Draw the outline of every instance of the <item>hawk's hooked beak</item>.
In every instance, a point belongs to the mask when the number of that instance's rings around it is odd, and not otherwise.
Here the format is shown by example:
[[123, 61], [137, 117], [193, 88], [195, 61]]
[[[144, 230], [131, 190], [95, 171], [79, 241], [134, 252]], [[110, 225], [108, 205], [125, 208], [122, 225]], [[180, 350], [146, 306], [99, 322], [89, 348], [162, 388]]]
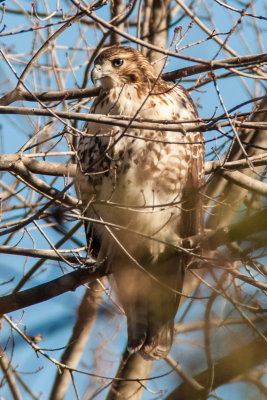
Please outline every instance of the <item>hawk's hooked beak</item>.
[[102, 73], [101, 66], [98, 64], [96, 64], [93, 69], [91, 75], [91, 79], [95, 87], [96, 85], [97, 87], [97, 81], [101, 79], [102, 77]]
[[113, 70], [106, 65], [101, 65], [96, 63], [92, 71], [91, 76], [92, 81], [95, 86], [99, 86], [97, 84], [98, 82], [96, 81], [100, 81], [100, 84], [103, 88], [108, 89], [114, 87], [114, 79], [112, 71]]

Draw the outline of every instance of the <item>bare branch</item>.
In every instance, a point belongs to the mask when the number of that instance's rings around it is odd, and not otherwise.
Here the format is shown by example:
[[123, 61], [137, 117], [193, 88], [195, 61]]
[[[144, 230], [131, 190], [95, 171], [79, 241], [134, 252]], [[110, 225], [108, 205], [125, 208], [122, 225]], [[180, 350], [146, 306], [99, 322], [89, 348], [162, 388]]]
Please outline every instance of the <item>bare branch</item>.
[[[85, 248], [80, 249], [62, 250], [57, 250], [57, 252], [54, 250], [32, 249], [17, 247], [4, 245], [0, 245], [0, 254], [9, 254], [35, 258], [43, 258], [58, 261], [62, 261], [58, 254], [62, 254], [67, 261], [75, 263], [79, 263], [87, 266], [91, 266], [96, 262], [89, 259], [84, 259], [79, 257], [78, 253], [87, 249]], [[77, 256], [74, 255], [75, 252], [77, 252]], [[66, 253], [72, 253], [71, 255]]]
[[261, 182], [246, 175], [238, 171], [225, 171], [221, 170], [220, 173], [223, 177], [241, 187], [255, 193], [265, 196], [267, 196], [267, 183]]
[[214, 172], [221, 168], [225, 170], [225, 169], [230, 170], [241, 169], [246, 168], [250, 168], [251, 164], [252, 163], [255, 167], [258, 166], [262, 166], [266, 165], [267, 158], [267, 154], [266, 153], [262, 153], [254, 156], [248, 157], [248, 159], [243, 159], [234, 161], [230, 161], [223, 164], [219, 161], [207, 161], [205, 164], [205, 173], [208, 174], [212, 172]]
[[[267, 129], [267, 122], [244, 122], [237, 120], [233, 122], [229, 115], [229, 120], [217, 122], [217, 118], [215, 123], [212, 122], [206, 125], [202, 121], [201, 119], [187, 120], [179, 120], [174, 123], [171, 121], [153, 122], [153, 120], [149, 121], [135, 118], [133, 122], [127, 117], [113, 115], [112, 117], [106, 116], [101, 114], [79, 113], [64, 111], [57, 111], [52, 113], [54, 117], [58, 117], [59, 119], [76, 120], [99, 123], [100, 124], [115, 125], [128, 128], [130, 121], [131, 123], [131, 128], [135, 128], [145, 130], [172, 131], [179, 132], [189, 132], [202, 131], [204, 132], [216, 129], [220, 129], [223, 127], [231, 126], [234, 124], [236, 128], [261, 129]], [[46, 110], [40, 109], [21, 107], [0, 107], [0, 114], [36, 115], [43, 116], [51, 116], [50, 112]], [[199, 126], [189, 126], [193, 122], [199, 122]]]
[[[187, 322], [183, 322], [183, 324], [177, 323], [175, 326], [175, 333], [178, 334], [190, 332], [192, 331], [203, 330], [206, 322], [204, 320], [200, 320], [200, 321], [191, 322], [185, 323]], [[245, 322], [243, 318], [226, 318], [222, 319], [218, 318], [215, 318], [210, 320], [210, 326], [213, 327], [217, 328], [221, 326], [234, 325], [244, 325]], [[255, 322], [264, 322], [264, 317], [252, 316], [251, 319]]]
[[[267, 349], [264, 341], [260, 336], [249, 343], [240, 347], [236, 350], [233, 351], [228, 355], [220, 359], [214, 366], [214, 378], [212, 384], [212, 390], [218, 387], [230, 382], [235, 378], [252, 368], [264, 362], [267, 358]], [[175, 400], [179, 398], [179, 400], [185, 400], [192, 399], [199, 400], [205, 397], [205, 390], [200, 394], [188, 382], [184, 382], [169, 395], [164, 400]], [[205, 387], [209, 371], [205, 370], [193, 378], [201, 385]]]
[[23, 400], [22, 396], [17, 385], [13, 370], [11, 363], [6, 354], [3, 348], [0, 345], [0, 366], [2, 370], [3, 374], [3, 375], [7, 381], [10, 391], [14, 400]]
[[94, 281], [99, 278], [104, 277], [107, 273], [105, 263], [103, 263], [94, 267], [84, 267], [76, 270], [63, 276], [48, 282], [23, 291], [13, 294], [1, 297], [0, 300], [0, 314], [4, 314], [40, 303], [47, 300], [69, 291], [74, 291], [79, 286], [85, 283]]
[[212, 250], [224, 244], [230, 243], [234, 241], [242, 240], [257, 232], [261, 232], [267, 230], [267, 210], [264, 209], [250, 216], [243, 219], [239, 222], [235, 224], [228, 226], [221, 227], [215, 230], [208, 230], [204, 231], [203, 235], [192, 236], [191, 238], [185, 238], [182, 242], [182, 246], [186, 248], [194, 248], [199, 242], [203, 248]]
[[[98, 307], [102, 299], [103, 290], [98, 281], [93, 281], [87, 289], [84, 295], [78, 311], [77, 319], [67, 346], [61, 358], [61, 363], [65, 364], [72, 368], [76, 367], [87, 342], [95, 321], [97, 315]], [[65, 370], [61, 373], [58, 371], [54, 382], [50, 397], [51, 400], [60, 400], [65, 397], [71, 378], [70, 374], [68, 370]], [[105, 284], [105, 279], [103, 279], [101, 284]]]
[[[78, 99], [98, 96], [101, 87], [95, 87], [97, 88], [72, 89], [61, 91], [37, 92], [30, 92], [22, 88], [7, 102], [6, 102], [5, 98], [0, 99], [0, 105], [6, 105], [18, 100], [47, 102], [65, 100]], [[243, 67], [250, 68], [256, 65], [267, 63], [267, 54], [256, 54], [247, 56], [234, 57], [216, 61], [212, 63], [212, 70], [215, 70], [223, 68], [227, 69], [235, 67], [238, 68]], [[179, 69], [162, 74], [162, 79], [169, 81], [174, 82], [178, 79], [210, 71], [211, 67], [208, 64], [200, 64]]]
[[[34, 160], [32, 156], [38, 157], [38, 155], [31, 154], [21, 155], [18, 158], [18, 154], [8, 154], [0, 156], [0, 170], [5, 171], [5, 170], [13, 172], [17, 171], [14, 166], [19, 159], [21, 160], [25, 167], [33, 173], [45, 175], [56, 176], [75, 177], [76, 173], [76, 164], [66, 164], [53, 162], [43, 161]], [[227, 170], [232, 170], [250, 168], [251, 163], [253, 163], [254, 167], [267, 165], [267, 155], [264, 153], [258, 155], [250, 157], [247, 159], [243, 159], [235, 161], [230, 161], [223, 164], [219, 161], [207, 161], [205, 164], [205, 173], [209, 174], [213, 172], [224, 173], [226, 169]], [[71, 155], [76, 155], [73, 151]], [[59, 155], [65, 155], [64, 153]]]
[[[153, 364], [151, 361], [147, 361], [142, 358], [137, 354], [130, 354], [126, 349], [123, 355], [122, 360], [117, 373], [116, 378], [120, 378], [120, 380], [114, 380], [109, 393], [106, 400], [115, 400], [123, 396], [123, 398], [130, 398], [134, 400], [138, 400], [141, 399], [144, 387], [145, 379], [149, 377], [151, 369]], [[141, 378], [141, 382], [139, 381]]]

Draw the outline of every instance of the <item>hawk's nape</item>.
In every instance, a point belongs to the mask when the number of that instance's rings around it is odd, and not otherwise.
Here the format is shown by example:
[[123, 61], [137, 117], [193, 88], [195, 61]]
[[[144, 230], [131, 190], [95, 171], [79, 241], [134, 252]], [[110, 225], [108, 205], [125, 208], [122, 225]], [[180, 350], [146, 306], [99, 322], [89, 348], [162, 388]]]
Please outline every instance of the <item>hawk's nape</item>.
[[[172, 344], [174, 320], [178, 307], [185, 269], [190, 260], [189, 256], [175, 248], [180, 238], [202, 233], [202, 212], [200, 191], [204, 178], [204, 146], [201, 133], [189, 130], [196, 126], [197, 112], [187, 92], [182, 87], [164, 82], [155, 72], [152, 66], [142, 54], [133, 48], [115, 46], [103, 51], [96, 58], [92, 76], [94, 82], [100, 82], [102, 86], [100, 93], [92, 105], [91, 113], [106, 115], [128, 117], [129, 125], [123, 128], [116, 125], [115, 118], [113, 127], [102, 122], [88, 123], [78, 145], [78, 170], [76, 180], [76, 190], [83, 203], [83, 214], [91, 220], [87, 222], [87, 241], [96, 252], [98, 261], [106, 260], [107, 272], [112, 274], [111, 282], [125, 311], [128, 327], [128, 346], [130, 351], [139, 353], [146, 359], [158, 359], [166, 357]], [[154, 129], [137, 129], [134, 125], [133, 117], [160, 121], [165, 120], [177, 122], [177, 131], [168, 131], [167, 127]]]

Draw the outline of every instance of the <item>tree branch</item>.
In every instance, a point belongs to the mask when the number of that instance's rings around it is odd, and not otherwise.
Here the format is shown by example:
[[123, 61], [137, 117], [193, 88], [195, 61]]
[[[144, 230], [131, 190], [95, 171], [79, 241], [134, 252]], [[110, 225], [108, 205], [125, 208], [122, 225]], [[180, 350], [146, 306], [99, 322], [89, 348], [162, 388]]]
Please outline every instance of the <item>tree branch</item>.
[[79, 286], [88, 282], [91, 282], [108, 274], [107, 273], [105, 263], [100, 264], [95, 264], [95, 267], [81, 267], [74, 271], [56, 279], [20, 292], [5, 296], [0, 298], [0, 315], [24, 308], [45, 301], [69, 291], [74, 291]]
[[[97, 315], [98, 307], [102, 299], [103, 291], [98, 281], [93, 281], [86, 290], [78, 310], [77, 319], [73, 328], [72, 334], [64, 351], [61, 357], [60, 363], [67, 365], [71, 368], [75, 368], [77, 365], [83, 352], [96, 319]], [[64, 369], [61, 373], [58, 370], [57, 372], [50, 396], [50, 400], [60, 400], [64, 399], [71, 379], [71, 376], [68, 370]], [[104, 277], [102, 284], [105, 284], [105, 279]]]
[[[141, 399], [145, 382], [144, 379], [149, 377], [153, 363], [152, 361], [147, 361], [143, 359], [140, 355], [136, 354], [130, 354], [126, 349], [119, 367], [115, 378], [120, 378], [120, 380], [114, 380], [112, 384], [111, 388], [106, 400], [116, 400], [120, 398], [124, 399], [128, 398], [133, 400], [137, 400]], [[141, 386], [139, 379], [143, 380]]]
[[[238, 348], [239, 349], [233, 351], [228, 355], [220, 359], [214, 366], [214, 377], [211, 390], [228, 383], [238, 376], [252, 368], [257, 366], [262, 363], [267, 359], [267, 348], [263, 338], [259, 337], [251, 342]], [[196, 400], [205, 399], [208, 394], [203, 391], [199, 391], [187, 382], [184, 382], [168, 396], [164, 400], [185, 400], [192, 399]], [[206, 370], [193, 377], [200, 385], [205, 386], [207, 382], [207, 378], [210, 371]], [[267, 335], [266, 331], [263, 335]]]
[[199, 245], [204, 249], [214, 250], [222, 245], [236, 241], [243, 240], [247, 238], [255, 233], [260, 232], [267, 230], [267, 210], [264, 209], [250, 216], [243, 219], [239, 222], [235, 224], [228, 226], [221, 227], [215, 230], [205, 230], [202, 235], [197, 235], [183, 239], [181, 245], [185, 248], [193, 248], [197, 245]]
[[[218, 122], [212, 122], [208, 124], [205, 124], [202, 119], [187, 120], [178, 120], [174, 122], [170, 120], [159, 122], [155, 122], [151, 120], [135, 119], [131, 124], [131, 128], [146, 130], [170, 131], [186, 133], [184, 132], [193, 132], [200, 131], [205, 132], [230, 126], [234, 123], [236, 128], [259, 129], [267, 129], [267, 122], [249, 122], [237, 120], [231, 123], [227, 120]], [[114, 125], [127, 128], [130, 120], [129, 117], [117, 116], [115, 115], [111, 117], [101, 114], [79, 113], [64, 111], [54, 111], [52, 116], [61, 119], [84, 121], [110, 125], [114, 128]], [[47, 116], [51, 117], [51, 112], [45, 109], [18, 107], [10, 107], [0, 106], [0, 114], [11, 114], [41, 116]], [[195, 126], [191, 126], [193, 122]], [[197, 121], [198, 125], [195, 124]]]
[[250, 68], [254, 65], [258, 65], [261, 63], [267, 63], [267, 54], [256, 54], [254, 55], [235, 57], [230, 58], [214, 61], [213, 60], [212, 67], [208, 66], [205, 64], [199, 64], [168, 72], [163, 74], [162, 77], [164, 80], [173, 82], [180, 78], [211, 71], [211, 69], [215, 70], [223, 68], [227, 69], [232, 68], [239, 68], [243, 67]]
[[255, 179], [238, 171], [224, 171], [222, 168], [219, 173], [225, 178], [230, 181], [241, 187], [250, 191], [251, 192], [259, 194], [263, 196], [267, 197], [267, 183], [262, 182]]
[[[208, 174], [212, 172], [216, 171], [219, 169], [228, 170], [239, 169], [250, 168], [252, 163], [254, 167], [258, 166], [262, 166], [267, 165], [267, 156], [266, 152], [264, 153], [255, 155], [247, 158], [234, 161], [230, 161], [223, 164], [219, 161], [206, 161], [205, 164], [205, 173]], [[1, 157], [0, 159], [0, 164], [1, 162]]]
[[[199, 331], [204, 329], [206, 324], [206, 320], [200, 320], [198, 321], [190, 322], [176, 323], [174, 327], [174, 332], [176, 335], [179, 334], [186, 333], [194, 331]], [[210, 323], [210, 327], [214, 327], [217, 328], [221, 326], [234, 325], [243, 325], [246, 323], [243, 318], [215, 318], [210, 320], [209, 325]], [[264, 322], [263, 318], [259, 316], [253, 316], [249, 318], [252, 320], [250, 321], [257, 322]]]
[[2, 370], [3, 374], [3, 375], [8, 384], [13, 400], [23, 400], [22, 396], [17, 385], [13, 370], [11, 363], [11, 362], [8, 358], [3, 348], [0, 345], [0, 366]]
[[[4, 171], [5, 170], [12, 171], [16, 172], [14, 166], [19, 159], [21, 160], [25, 167], [33, 173], [54, 176], [58, 176], [75, 177], [77, 164], [66, 164], [54, 162], [40, 161], [36, 160], [31, 157], [28, 157], [28, 155], [21, 155], [20, 157], [16, 154], [9, 154], [0, 156], [0, 170]], [[221, 170], [245, 169], [250, 167], [252, 162], [255, 167], [259, 166], [263, 166], [267, 165], [267, 157], [266, 152], [258, 155], [235, 161], [225, 162], [222, 167], [221, 161], [209, 161], [205, 162], [205, 173], [209, 174], [216, 171]]]
[[[10, 101], [6, 102], [6, 97], [0, 98], [0, 105], [6, 105], [18, 100], [31, 101], [38, 101], [46, 102], [66, 100], [87, 98], [98, 96], [101, 89], [99, 86], [94, 88], [76, 89], [68, 89], [61, 91], [39, 92], [33, 92], [31, 93], [22, 88], [16, 94]], [[254, 55], [234, 57], [212, 62], [212, 70], [234, 68], [234, 67], [239, 68], [244, 67], [249, 68], [255, 65], [267, 62], [267, 54], [256, 54]], [[179, 69], [162, 74], [162, 80], [174, 82], [179, 79], [210, 71], [211, 67], [206, 64], [201, 63], [199, 64]]]
[[0, 245], [0, 254], [4, 254], [17, 255], [35, 258], [43, 258], [58, 261], [62, 261], [58, 254], [62, 254], [67, 261], [71, 262], [76, 263], [80, 262], [82, 265], [91, 266], [96, 262], [89, 259], [84, 259], [78, 256], [67, 254], [65, 253], [69, 252], [76, 253], [77, 249], [67, 250], [57, 250], [57, 253], [55, 250], [39, 249], [33, 249], [17, 247], [14, 246]]

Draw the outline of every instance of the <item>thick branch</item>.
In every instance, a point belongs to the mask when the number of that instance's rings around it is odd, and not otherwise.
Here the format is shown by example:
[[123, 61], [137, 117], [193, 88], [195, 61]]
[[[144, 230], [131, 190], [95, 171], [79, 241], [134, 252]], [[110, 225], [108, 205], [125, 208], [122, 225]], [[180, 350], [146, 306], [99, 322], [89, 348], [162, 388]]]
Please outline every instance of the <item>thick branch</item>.
[[249, 168], [252, 163], [254, 167], [267, 165], [267, 155], [265, 151], [265, 153], [254, 155], [256, 156], [249, 157], [246, 159], [242, 159], [234, 161], [230, 161], [223, 164], [219, 161], [209, 161], [205, 162], [205, 173], [208, 174], [212, 172], [216, 171], [221, 168], [224, 170], [226, 170], [224, 169], [231, 170]]
[[[67, 206], [76, 207], [79, 205], [79, 201], [72, 196], [66, 194], [67, 186], [62, 192], [52, 187], [44, 181], [33, 174], [27, 166], [27, 160], [25, 160], [26, 166], [22, 161], [22, 157], [17, 154], [12, 154], [10, 155], [2, 155], [0, 162], [0, 170], [7, 170], [14, 174], [16, 177], [25, 183], [30, 187], [43, 194], [48, 198], [53, 200], [57, 203], [58, 202], [62, 203]], [[67, 171], [66, 166], [62, 169]], [[39, 173], [41, 172], [39, 169]]]
[[[204, 320], [198, 320], [200, 321], [189, 322], [177, 323], [174, 328], [175, 330], [175, 334], [179, 334], [184, 333], [195, 331], [199, 331], [204, 329], [206, 325], [206, 321]], [[214, 318], [209, 321], [209, 324], [211, 328], [213, 327], [217, 328], [221, 326], [234, 325], [243, 325], [246, 323], [243, 318]], [[254, 322], [264, 322], [264, 319], [258, 316], [253, 316], [249, 319]]]
[[262, 182], [242, 173], [238, 171], [227, 171], [221, 170], [220, 173], [223, 177], [241, 187], [255, 193], [259, 194], [263, 196], [267, 196], [267, 183]]
[[[70, 120], [74, 120], [92, 122], [114, 126], [115, 125], [122, 127], [126, 127], [129, 125], [130, 117], [112, 116], [112, 117], [99, 114], [82, 113], [78, 113], [66, 111], [57, 111], [52, 114], [60, 118], [64, 118]], [[172, 121], [156, 122], [152, 121], [148, 122], [140, 120], [139, 121], [135, 120], [135, 121], [131, 123], [131, 128], [152, 130], [157, 130], [161, 131], [164, 130], [181, 132], [190, 131], [195, 131], [200, 129], [200, 127], [186, 128], [186, 124], [189, 124], [193, 121], [187, 121], [181, 120], [174, 123]], [[35, 115], [46, 116], [52, 117], [49, 111], [43, 109], [20, 107], [0, 107], [0, 114], [7, 114], [30, 115], [37, 116]], [[223, 126], [223, 124], [230, 125], [226, 120], [225, 123], [220, 122], [220, 126]], [[198, 118], [197, 122], [201, 122]], [[180, 126], [183, 122], [183, 127]]]
[[0, 300], [0, 314], [4, 314], [30, 306], [45, 301], [69, 291], [74, 291], [79, 286], [88, 282], [92, 282], [101, 277], [107, 275], [105, 264], [98, 265], [94, 268], [90, 267], [86, 267], [80, 268], [59, 278], [23, 291], [13, 294], [1, 297]]
[[[149, 377], [153, 363], [153, 362], [144, 360], [140, 355], [136, 354], [131, 354], [125, 349], [122, 360], [116, 375], [116, 378], [120, 378], [123, 380], [114, 380], [112, 384], [111, 388], [106, 400], [116, 400], [120, 398], [128, 398], [134, 400], [140, 400], [143, 392], [144, 379]], [[137, 379], [142, 379], [142, 386], [138, 380]]]
[[0, 345], [0, 366], [2, 370], [4, 378], [6, 380], [12, 395], [13, 400], [23, 400], [22, 396], [17, 385], [14, 374], [13, 368], [11, 362], [8, 358], [3, 348]]
[[[62, 176], [75, 177], [76, 173], [76, 164], [66, 164], [53, 162], [41, 161], [36, 160], [31, 157], [21, 155], [19, 158], [27, 169], [34, 173], [38, 174], [54, 176]], [[208, 174], [223, 169], [223, 171], [228, 170], [249, 168], [252, 162], [254, 167], [267, 165], [267, 157], [266, 152], [258, 155], [244, 159], [224, 163], [222, 166], [220, 161], [207, 161], [205, 164], [205, 173]], [[0, 170], [16, 171], [12, 165], [18, 161], [18, 154], [8, 154], [0, 156]]]
[[[77, 365], [83, 352], [96, 319], [97, 315], [98, 307], [102, 299], [103, 291], [98, 281], [95, 281], [91, 283], [89, 288], [87, 288], [80, 305], [78, 312], [77, 319], [73, 328], [72, 334], [64, 351], [61, 358], [61, 363], [67, 365], [71, 368], [75, 368]], [[58, 370], [50, 396], [50, 400], [61, 400], [65, 398], [71, 378], [70, 372], [66, 369], [62, 371]], [[105, 277], [102, 283], [105, 284]]]
[[[96, 88], [74, 89], [60, 91], [40, 92], [33, 92], [31, 93], [22, 88], [16, 94], [13, 100], [7, 104], [13, 103], [11, 102], [21, 100], [28, 101], [34, 101], [38, 100], [44, 102], [67, 100], [94, 97], [98, 95], [100, 91], [101, 87], [94, 87]], [[223, 68], [229, 68], [252, 67], [253, 65], [267, 62], [267, 54], [257, 54], [253, 55], [229, 58], [213, 62], [211, 70], [215, 70]], [[169, 81], [174, 82], [178, 79], [210, 71], [211, 67], [208, 64], [200, 64], [187, 67], [168, 72], [163, 74], [162, 77], [165, 81]], [[5, 105], [4, 97], [0, 101], [0, 105]]]
[[225, 227], [221, 227], [216, 230], [210, 230], [204, 231], [203, 235], [198, 235], [186, 238], [182, 241], [182, 247], [187, 248], [193, 248], [199, 244], [204, 249], [213, 250], [222, 245], [236, 241], [243, 240], [255, 233], [261, 232], [267, 230], [267, 210], [263, 210], [258, 212], [251, 216], [247, 217], [243, 219], [239, 222]]
[[94, 97], [98, 95], [100, 91], [100, 87], [93, 88], [77, 89], [60, 91], [40, 92], [36, 92], [30, 93], [25, 90], [20, 92], [20, 98], [17, 100], [36, 101], [36, 98], [41, 101], [46, 102], [65, 100], [78, 99], [89, 97]]
[[236, 68], [245, 67], [249, 68], [255, 65], [259, 65], [259, 63], [267, 63], [267, 54], [256, 54], [254, 55], [235, 57], [224, 59], [218, 61], [214, 61], [210, 67], [205, 64], [200, 64], [187, 67], [168, 72], [162, 75], [162, 78], [167, 81], [174, 81], [180, 78], [193, 75], [211, 71], [211, 69], [214, 70], [225, 68], [226, 69], [235, 67]]
[[[218, 173], [213, 180], [208, 186], [206, 194], [209, 198], [214, 199], [216, 198], [217, 203], [213, 204], [213, 214], [207, 217], [206, 227], [216, 229], [220, 226], [230, 225], [240, 208], [249, 192], [248, 193], [249, 188], [243, 189], [226, 180]], [[239, 136], [240, 140], [246, 143], [245, 149], [248, 156], [255, 156], [262, 153], [262, 148], [266, 148], [267, 130], [259, 127], [252, 130], [242, 130]], [[259, 106], [257, 113], [252, 115], [251, 122], [261, 123], [267, 121], [267, 114], [266, 110], [267, 104], [267, 97], [266, 94]], [[246, 162], [243, 152], [238, 141], [235, 141], [227, 158], [228, 161], [234, 162], [235, 160]], [[254, 171], [247, 169], [246, 174], [251, 177], [255, 175]]]
[[[131, 128], [146, 130], [168, 131], [181, 132], [183, 133], [188, 132], [202, 131], [204, 132], [222, 128], [223, 127], [231, 126], [231, 124], [228, 120], [211, 123], [206, 126], [201, 119], [172, 121], [168, 120], [157, 122], [151, 120], [135, 119], [135, 121], [131, 122]], [[100, 114], [80, 113], [65, 111], [53, 111], [52, 117], [56, 117], [62, 119], [84, 121], [110, 125], [114, 128], [114, 125], [127, 128], [129, 124], [130, 118], [115, 115], [111, 117]], [[20, 107], [8, 107], [0, 106], [0, 114], [31, 115], [47, 116], [51, 117], [51, 112], [43, 109]], [[267, 129], [267, 122], [244, 122], [237, 120], [233, 122], [237, 128], [258, 129]], [[200, 123], [197, 125], [194, 123]]]
[[[211, 390], [230, 382], [235, 378], [252, 368], [257, 366], [264, 362], [267, 358], [267, 348], [263, 338], [260, 337], [234, 351], [226, 357], [221, 358], [219, 362], [214, 365], [214, 377]], [[184, 382], [168, 396], [164, 400], [186, 400], [191, 399], [198, 400], [206, 398], [205, 392], [197, 390], [187, 382]], [[205, 387], [210, 371], [205, 370], [193, 378], [201, 385]], [[267, 331], [263, 334], [266, 335]]]

